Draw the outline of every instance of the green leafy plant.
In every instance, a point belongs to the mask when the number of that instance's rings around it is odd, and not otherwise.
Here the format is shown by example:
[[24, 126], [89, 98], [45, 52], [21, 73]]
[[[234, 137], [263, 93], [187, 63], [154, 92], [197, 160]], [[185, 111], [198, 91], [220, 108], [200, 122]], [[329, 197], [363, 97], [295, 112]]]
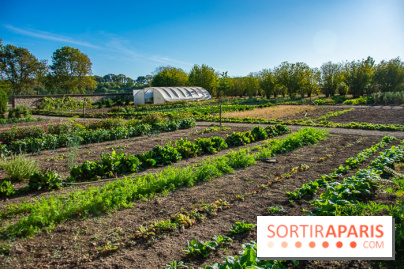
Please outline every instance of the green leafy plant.
[[268, 207], [268, 212], [269, 210], [270, 214], [286, 214], [289, 212], [286, 210], [281, 206], [276, 206], [278, 207]]
[[174, 258], [171, 263], [166, 265], [164, 268], [165, 269], [174, 269], [183, 268], [187, 268], [189, 267], [185, 265], [183, 261], [179, 261], [177, 262]]
[[194, 237], [191, 241], [187, 241], [187, 248], [183, 251], [188, 255], [193, 256], [208, 257], [211, 251], [215, 250], [218, 246], [218, 243], [214, 241], [209, 241], [205, 242], [203, 241], [199, 241], [195, 238]]
[[0, 185], [0, 198], [7, 198], [7, 197], [12, 195], [16, 193], [15, 192], [13, 184], [9, 181], [3, 181]]
[[227, 232], [228, 235], [239, 234], [247, 232], [248, 232], [253, 228], [257, 226], [254, 224], [242, 222], [237, 222], [234, 224], [232, 224], [231, 230]]
[[59, 189], [62, 187], [62, 183], [63, 181], [61, 176], [54, 170], [52, 170], [48, 168], [43, 170], [34, 172], [31, 176], [29, 180], [28, 186], [31, 191], [35, 190], [39, 190], [43, 189], [44, 190]]

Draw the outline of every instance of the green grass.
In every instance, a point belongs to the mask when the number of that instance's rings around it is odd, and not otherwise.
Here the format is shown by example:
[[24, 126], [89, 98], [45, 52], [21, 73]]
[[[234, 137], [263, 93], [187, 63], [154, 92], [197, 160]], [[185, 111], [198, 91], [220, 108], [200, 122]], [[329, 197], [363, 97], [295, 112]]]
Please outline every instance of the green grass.
[[7, 179], [14, 181], [22, 181], [29, 178], [31, 174], [38, 170], [38, 164], [33, 160], [28, 159], [25, 154], [19, 155], [12, 155], [9, 157], [3, 157], [0, 161], [0, 167], [7, 172]]

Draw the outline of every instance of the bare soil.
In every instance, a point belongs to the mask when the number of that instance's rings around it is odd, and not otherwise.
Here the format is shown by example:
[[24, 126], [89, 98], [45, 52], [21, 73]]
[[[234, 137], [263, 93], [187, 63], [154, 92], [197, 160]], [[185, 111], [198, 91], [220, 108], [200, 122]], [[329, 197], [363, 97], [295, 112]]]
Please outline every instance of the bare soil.
[[404, 109], [393, 110], [393, 109], [366, 108], [355, 108], [354, 110], [337, 116], [328, 118], [327, 120], [338, 123], [363, 122], [377, 124], [395, 124], [404, 125]]
[[[70, 220], [58, 226], [49, 234], [44, 233], [29, 239], [16, 239], [10, 243], [11, 251], [10, 256], [0, 256], [0, 263], [6, 268], [137, 268], [162, 268], [173, 259], [184, 260], [187, 264], [196, 267], [223, 261], [225, 255], [237, 255], [241, 248], [241, 244], [257, 239], [255, 230], [249, 233], [233, 237], [234, 241], [229, 247], [213, 253], [206, 259], [188, 258], [182, 251], [186, 246], [186, 241], [195, 238], [199, 240], [211, 240], [213, 235], [225, 235], [235, 221], [256, 222], [256, 216], [269, 214], [267, 207], [281, 205], [288, 211], [287, 215], [303, 215], [302, 208], [309, 208], [307, 201], [290, 204], [286, 192], [301, 186], [305, 182], [316, 179], [322, 174], [328, 174], [350, 157], [380, 141], [381, 137], [372, 136], [330, 135], [328, 139], [313, 146], [304, 147], [288, 153], [275, 156], [279, 163], [260, 162], [245, 169], [239, 169], [233, 173], [189, 188], [182, 188], [165, 196], [159, 195], [151, 199], [137, 202], [133, 207], [102, 216]], [[155, 220], [170, 219], [170, 215], [182, 212], [202, 203], [212, 203], [219, 199], [226, 200], [232, 204], [229, 209], [219, 212], [217, 216], [211, 216], [191, 227], [146, 240], [136, 239], [133, 235], [140, 225], [148, 224]], [[301, 261], [299, 268], [372, 268], [375, 264], [370, 261]], [[307, 164], [310, 168], [306, 171], [300, 172], [279, 182], [274, 182], [276, 178], [301, 164]], [[102, 253], [102, 249], [109, 244], [117, 248], [116, 250]], [[273, 183], [269, 189], [258, 191], [260, 184]], [[244, 200], [236, 199], [236, 195], [244, 195]], [[326, 156], [323, 162], [318, 161]]]

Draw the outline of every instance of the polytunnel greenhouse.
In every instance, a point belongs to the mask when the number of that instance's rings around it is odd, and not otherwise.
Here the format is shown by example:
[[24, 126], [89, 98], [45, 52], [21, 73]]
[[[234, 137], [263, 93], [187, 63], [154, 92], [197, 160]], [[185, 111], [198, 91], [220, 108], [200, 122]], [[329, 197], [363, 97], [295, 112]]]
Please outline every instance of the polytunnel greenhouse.
[[140, 90], [133, 90], [134, 100], [134, 104], [143, 104], [148, 103], [159, 104], [168, 102], [187, 101], [193, 101], [210, 100], [211, 96], [207, 90], [201, 87], [150, 87]]

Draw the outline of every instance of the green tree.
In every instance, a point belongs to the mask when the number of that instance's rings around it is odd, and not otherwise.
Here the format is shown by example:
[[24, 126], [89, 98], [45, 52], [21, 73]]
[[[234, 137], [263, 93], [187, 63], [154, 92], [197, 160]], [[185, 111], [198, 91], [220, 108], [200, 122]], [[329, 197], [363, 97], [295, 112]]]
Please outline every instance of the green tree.
[[404, 63], [398, 57], [387, 61], [383, 61], [378, 65], [374, 74], [374, 82], [379, 90], [383, 92], [394, 91], [399, 91], [404, 90]]
[[1, 45], [0, 50], [0, 69], [1, 77], [5, 79], [9, 83], [11, 90], [11, 95], [19, 95], [23, 93], [30, 93], [33, 87], [36, 83], [38, 73], [37, 73], [39, 69], [45, 69], [44, 64], [46, 67], [46, 62], [40, 61], [32, 54], [28, 50], [24, 48], [18, 47], [11, 45]]
[[337, 90], [340, 94], [345, 92], [343, 90], [345, 87], [344, 80], [344, 76], [343, 65], [340, 63], [333, 63], [330, 61], [326, 63], [324, 63], [321, 67], [321, 84], [322, 90], [326, 97], [333, 96], [337, 93]]
[[366, 60], [362, 58], [362, 61], [353, 61], [345, 65], [346, 72], [345, 81], [348, 87], [351, 94], [356, 98], [365, 94], [370, 94], [372, 91], [372, 84], [375, 68], [374, 64], [375, 62], [373, 58], [369, 56]]
[[74, 48], [67, 46], [65, 46], [60, 49], [58, 49], [53, 53], [52, 60], [52, 64], [49, 68], [52, 70], [50, 78], [48, 78], [48, 85], [57, 91], [62, 90], [63, 93], [70, 94], [92, 92], [96, 87], [96, 80], [91, 76], [92, 72], [92, 64], [89, 58], [86, 54], [81, 53], [79, 49]]
[[273, 72], [269, 69], [265, 69], [260, 72], [259, 80], [260, 86], [263, 91], [268, 99], [272, 98], [271, 97], [271, 95], [274, 95], [276, 98], [276, 91], [277, 83], [276, 78]]
[[285, 89], [291, 99], [295, 98], [296, 94], [299, 93], [304, 97], [304, 95], [306, 92], [306, 87], [307, 81], [306, 76], [310, 69], [308, 65], [302, 62], [293, 63], [283, 62], [280, 66], [275, 68], [276, 76], [281, 89]]
[[244, 96], [245, 88], [244, 90], [243, 79], [244, 78], [240, 77], [230, 78], [232, 85], [232, 89], [231, 87], [229, 96], [237, 96], [241, 97]]
[[0, 119], [7, 111], [7, 104], [8, 100], [6, 92], [1, 89], [0, 90]]
[[213, 68], [206, 65], [202, 64], [202, 66], [196, 65], [191, 69], [188, 79], [188, 85], [193, 86], [199, 86], [204, 88], [211, 94], [213, 94], [215, 90], [219, 83], [218, 75], [216, 74], [214, 69]]
[[185, 86], [188, 80], [188, 75], [182, 69], [169, 66], [164, 66], [166, 67], [161, 67], [157, 68], [155, 72], [156, 74], [153, 78], [151, 82], [151, 85], [155, 87], [172, 86]]
[[41, 60], [39, 65], [35, 72], [36, 80], [35, 89], [36, 87], [37, 93], [38, 95], [39, 93], [39, 91], [45, 86], [46, 82], [46, 77], [49, 71], [49, 68], [47, 64], [47, 60]]
[[219, 83], [219, 84], [217, 87], [217, 96], [227, 96], [231, 95], [231, 91], [234, 86], [232, 81], [231, 78], [229, 78], [227, 74], [228, 73], [227, 71], [220, 74]]
[[320, 76], [321, 72], [316, 68], [305, 68], [304, 71], [304, 84], [303, 89], [301, 92], [301, 97], [303, 98], [305, 93], [309, 98], [310, 96], [311, 98], [312, 94], [318, 94], [320, 90]]
[[257, 96], [260, 92], [260, 83], [257, 75], [250, 73], [249, 76], [243, 78], [243, 84], [245, 91], [245, 92], [251, 99], [253, 96]]

